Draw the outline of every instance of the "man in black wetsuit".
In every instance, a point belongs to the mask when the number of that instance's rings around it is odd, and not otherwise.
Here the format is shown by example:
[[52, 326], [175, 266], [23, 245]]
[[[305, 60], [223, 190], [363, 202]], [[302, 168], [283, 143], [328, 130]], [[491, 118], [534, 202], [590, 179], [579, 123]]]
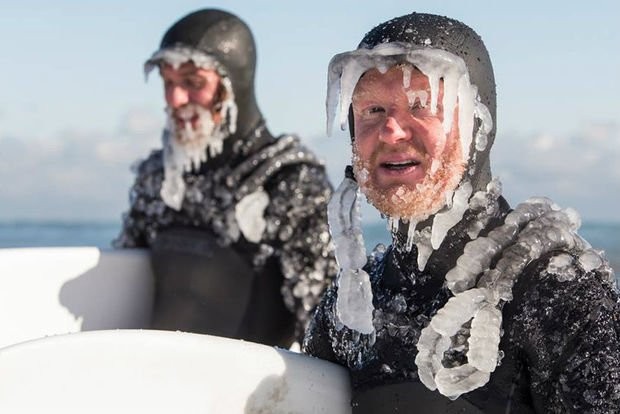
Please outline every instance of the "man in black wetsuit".
[[175, 22], [165, 34], [158, 50], [145, 62], [145, 71], [158, 70], [163, 80], [168, 124], [163, 132], [163, 149], [155, 151], [137, 166], [137, 176], [130, 194], [130, 210], [125, 214], [122, 232], [113, 244], [117, 247], [150, 247], [155, 280], [155, 296], [152, 327], [156, 329], [177, 330], [218, 335], [288, 347], [294, 338], [301, 339], [311, 311], [337, 271], [325, 211], [331, 192], [323, 164], [292, 135], [272, 137], [257, 105], [254, 92], [255, 44], [249, 27], [236, 16], [221, 10], [208, 9], [194, 12]]
[[[333, 123], [333, 110], [339, 105], [341, 127], [348, 121], [353, 145], [353, 164], [329, 204], [329, 218], [340, 270], [336, 285], [328, 290], [309, 326], [303, 345], [304, 352], [348, 366], [353, 383], [353, 413], [412, 412], [431, 413], [614, 413], [620, 410], [620, 307], [614, 275], [605, 258], [578, 235], [579, 217], [572, 209], [562, 209], [546, 198], [533, 198], [511, 209], [501, 194], [499, 181], [491, 177], [489, 155], [495, 132], [495, 85], [491, 62], [482, 40], [472, 29], [457, 21], [441, 16], [413, 13], [383, 23], [368, 32], [356, 50], [334, 56], [329, 66], [328, 126]], [[389, 220], [393, 242], [388, 248], [379, 245], [367, 259], [359, 226], [357, 187]]]

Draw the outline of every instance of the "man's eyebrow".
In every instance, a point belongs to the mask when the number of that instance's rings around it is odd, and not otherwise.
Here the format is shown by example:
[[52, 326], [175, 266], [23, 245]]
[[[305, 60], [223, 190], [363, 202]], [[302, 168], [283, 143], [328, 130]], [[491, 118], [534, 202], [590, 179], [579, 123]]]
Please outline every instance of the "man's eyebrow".
[[[190, 75], [194, 74], [198, 72], [199, 68], [194, 66], [181, 66], [177, 69], [176, 70], [177, 74], [184, 76], [186, 75]], [[161, 74], [162, 73], [163, 73], [165, 66], [161, 65], [159, 69]]]

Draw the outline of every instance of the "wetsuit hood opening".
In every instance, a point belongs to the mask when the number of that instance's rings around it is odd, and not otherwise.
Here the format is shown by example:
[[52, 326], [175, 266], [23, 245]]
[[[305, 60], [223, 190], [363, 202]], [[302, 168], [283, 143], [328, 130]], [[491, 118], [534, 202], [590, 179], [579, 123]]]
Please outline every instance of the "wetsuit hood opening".
[[[496, 104], [496, 94], [493, 70], [487, 50], [480, 36], [466, 25], [456, 20], [441, 16], [421, 13], [413, 13], [384, 22], [377, 26], [365, 35], [356, 50], [336, 55], [330, 63], [328, 74], [328, 94], [326, 103], [328, 118], [328, 134], [332, 128], [336, 107], [339, 103], [340, 125], [343, 130], [348, 118], [349, 128], [352, 139], [354, 135], [354, 125], [350, 105], [352, 92], [362, 74], [373, 67], [383, 71], [396, 64], [406, 62], [411, 63], [428, 76], [430, 71], [443, 77], [449, 72], [463, 72], [467, 75], [469, 84], [474, 88], [473, 94], [474, 116], [470, 116], [471, 133], [461, 131], [461, 140], [470, 146], [463, 151], [468, 157], [468, 169], [464, 176], [470, 181], [474, 191], [484, 190], [491, 179], [489, 152], [495, 136]], [[434, 68], [423, 68], [430, 61]]]
[[232, 90], [236, 107], [236, 124], [231, 128], [231, 135], [225, 142], [224, 153], [228, 153], [236, 141], [247, 138], [263, 121], [262, 115], [257, 105], [254, 88], [256, 60], [256, 49], [253, 36], [247, 24], [238, 17], [228, 12], [216, 9], [202, 9], [186, 15], [171, 26], [164, 35], [159, 47], [145, 63], [144, 68], [146, 74], [163, 62], [193, 61], [197, 66], [216, 69], [224, 81]]

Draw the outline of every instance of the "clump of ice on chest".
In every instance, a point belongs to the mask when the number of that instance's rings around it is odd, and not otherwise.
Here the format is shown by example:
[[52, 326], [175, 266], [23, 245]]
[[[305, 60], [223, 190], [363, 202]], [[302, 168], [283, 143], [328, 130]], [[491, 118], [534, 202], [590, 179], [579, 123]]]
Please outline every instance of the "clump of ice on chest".
[[235, 209], [235, 215], [236, 221], [241, 232], [247, 240], [253, 243], [258, 243], [262, 238], [267, 225], [264, 216], [264, 212], [270, 201], [269, 196], [264, 190], [260, 189], [247, 195], [236, 204]]
[[[446, 276], [447, 286], [454, 295], [448, 302], [432, 319], [430, 324], [422, 331], [418, 346], [419, 351], [416, 362], [421, 380], [428, 387], [452, 398], [485, 384], [498, 363], [501, 320], [500, 303], [512, 300], [512, 287], [527, 265], [550, 252], [563, 250], [572, 252], [555, 254], [550, 260], [542, 275], [554, 275], [561, 281], [569, 280], [577, 276], [577, 263], [582, 272], [605, 271], [606, 262], [576, 232], [580, 225], [579, 215], [572, 209], [562, 209], [547, 198], [531, 198], [518, 206], [506, 216], [503, 224], [495, 228], [484, 237], [476, 237], [465, 246], [463, 255], [458, 259], [456, 265]], [[441, 362], [442, 355], [451, 347], [449, 341], [461, 324], [471, 319], [471, 327], [468, 340], [467, 363], [456, 368], [445, 368]]]

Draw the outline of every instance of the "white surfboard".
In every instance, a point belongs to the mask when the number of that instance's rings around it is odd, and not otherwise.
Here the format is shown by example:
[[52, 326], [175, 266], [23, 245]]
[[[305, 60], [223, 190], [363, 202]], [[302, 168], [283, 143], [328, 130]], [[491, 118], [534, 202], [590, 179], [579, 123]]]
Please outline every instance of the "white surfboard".
[[147, 249], [100, 249], [93, 247], [60, 247], [56, 248], [28, 248], [0, 249], [0, 348], [23, 341], [48, 335], [82, 331], [121, 328], [143, 328], [148, 326], [151, 314], [153, 291], [153, 278]]
[[182, 413], [186, 414], [233, 413], [322, 413], [331, 414], [350, 413], [350, 383], [346, 370], [334, 364], [304, 355], [244, 341], [188, 333], [139, 330], [117, 330], [67, 334], [25, 342], [0, 350], [0, 412], [13, 414], [45, 412], [69, 414], [86, 413]]

